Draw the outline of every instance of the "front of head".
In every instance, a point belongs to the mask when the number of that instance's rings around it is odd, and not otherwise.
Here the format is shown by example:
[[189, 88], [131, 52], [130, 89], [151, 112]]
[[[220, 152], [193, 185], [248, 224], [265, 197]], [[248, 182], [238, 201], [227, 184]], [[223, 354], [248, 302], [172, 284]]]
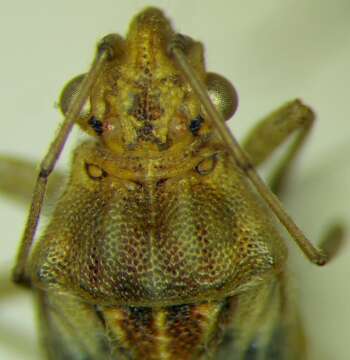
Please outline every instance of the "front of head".
[[[106, 64], [96, 83], [91, 90], [88, 102], [83, 109], [77, 122], [88, 133], [98, 137], [113, 152], [135, 151], [150, 154], [173, 149], [180, 151], [199, 139], [207, 137], [210, 132], [210, 123], [205, 120], [205, 115], [199, 101], [184, 76], [178, 68], [168, 52], [169, 44], [175, 33], [169, 21], [159, 9], [147, 8], [133, 19], [126, 39], [115, 35], [115, 47], [119, 56]], [[224, 103], [225, 118], [230, 117], [234, 110], [226, 110], [233, 107], [236, 100], [233, 88], [226, 80], [214, 74], [206, 74], [205, 69], [202, 44], [193, 41], [186, 54], [188, 59], [199, 78], [212, 90], [214, 103], [219, 98], [219, 107]], [[79, 76], [71, 81], [64, 89], [61, 99], [61, 109], [66, 111], [83, 77]]]

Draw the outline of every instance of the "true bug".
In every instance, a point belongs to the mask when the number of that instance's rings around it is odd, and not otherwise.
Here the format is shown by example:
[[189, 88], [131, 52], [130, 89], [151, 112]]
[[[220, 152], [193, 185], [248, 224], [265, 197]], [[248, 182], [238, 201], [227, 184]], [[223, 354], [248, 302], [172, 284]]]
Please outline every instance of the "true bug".
[[[188, 86], [183, 77], [182, 73], [179, 73], [181, 78], [174, 80], [174, 84], [179, 81], [181, 85], [186, 86], [186, 91], [191, 95], [188, 96], [193, 96], [193, 102], [189, 107], [189, 112], [193, 117], [191, 118], [185, 111], [184, 115], [187, 120], [183, 120], [186, 126], [183, 126], [183, 129], [180, 128], [176, 130], [182, 131], [188, 139], [186, 145], [186, 146], [190, 145], [192, 141], [192, 137], [198, 140], [198, 138], [202, 141], [201, 137], [205, 138], [212, 131], [211, 128], [214, 125], [210, 125], [210, 117], [200, 114], [195, 115], [190, 112], [196, 110], [199, 113], [203, 112], [205, 114], [210, 111], [210, 109], [205, 111], [205, 109], [199, 109], [199, 100], [192, 95], [192, 91]], [[199, 306], [203, 306], [205, 312], [208, 305], [201, 302], [209, 301], [208, 300], [212, 301], [216, 300], [218, 295], [205, 293], [203, 298], [195, 296], [195, 298], [191, 298], [181, 297], [181, 301], [177, 300], [173, 303], [174, 299], [170, 299], [169, 304], [167, 299], [156, 304], [158, 306], [162, 305], [163, 306], [169, 306], [165, 312], [165, 314], [159, 309], [158, 313], [154, 310], [159, 315], [160, 319], [163, 316], [167, 315], [170, 319], [171, 315], [177, 316], [181, 317], [182, 315], [186, 320], [189, 316], [189, 314], [193, 314], [193, 310], [191, 306], [187, 305], [183, 305], [183, 302], [187, 303], [196, 300], [195, 303], [199, 301], [203, 304]], [[192, 168], [191, 169], [196, 171], [195, 175], [201, 179], [201, 176], [205, 177], [212, 176], [210, 175], [220, 164], [220, 148], [217, 153], [215, 149], [215, 153], [210, 155], [211, 156], [206, 156], [197, 163], [193, 164]], [[171, 149], [172, 144], [168, 144], [164, 141], [158, 140], [161, 138], [153, 135], [155, 131], [153, 127], [148, 124], [144, 124], [142, 128], [141, 133], [137, 135], [140, 141], [147, 143], [153, 143], [158, 147], [158, 151], [162, 151], [165, 153], [170, 147]], [[105, 125], [98, 116], [92, 116], [87, 119], [84, 116], [81, 121], [83, 127], [85, 127], [90, 133], [95, 132], [96, 136], [100, 136], [107, 132], [107, 135], [109, 130], [112, 130], [113, 124], [109, 124], [107, 120]], [[140, 104], [141, 101], [140, 98], [142, 99], [144, 95], [141, 94], [138, 99], [136, 95], [132, 100], [129, 109], [136, 111], [136, 115], [134, 114], [127, 114], [134, 116], [137, 120], [141, 121], [140, 117], [141, 118], [146, 118], [146, 120], [142, 120], [145, 122], [148, 118], [147, 113], [151, 111], [148, 109], [144, 110]], [[151, 304], [146, 302], [144, 303], [138, 303], [134, 300], [130, 300], [130, 294], [126, 294], [128, 295], [128, 300], [124, 303], [126, 304], [127, 302], [136, 313], [133, 312], [130, 316], [140, 316], [138, 314], [143, 317], [145, 312], [149, 312], [149, 306], [154, 308], [155, 304]], [[101, 180], [106, 178], [111, 174], [107, 172], [104, 168], [99, 167], [94, 164], [87, 163], [85, 167], [85, 171], [90, 175], [90, 177], [96, 180]], [[249, 334], [249, 340], [247, 344], [241, 345], [243, 349], [241, 350], [233, 349], [232, 353], [236, 353], [237, 358], [245, 352], [246, 352], [246, 357], [251, 357], [255, 355], [252, 355], [254, 351], [259, 351], [259, 344], [252, 340]], [[138, 181], [131, 181], [130, 190], [131, 191], [136, 190], [131, 187], [138, 186], [142, 188], [146, 186], [142, 182], [146, 180], [141, 176], [141, 185]], [[161, 178], [156, 181], [158, 187], [161, 188], [165, 186], [169, 183], [169, 178]], [[307, 114], [308, 109], [296, 102], [288, 106], [286, 109], [291, 109], [291, 106], [295, 106], [296, 110], [304, 110]], [[66, 113], [68, 110], [68, 104], [66, 107], [66, 101], [67, 97], [63, 95], [63, 99], [61, 103], [63, 109]], [[212, 351], [208, 345], [202, 346], [202, 349], [203, 353], [208, 354]], [[262, 343], [261, 347], [262, 351], [267, 351], [267, 349], [271, 349], [274, 347], [267, 344]], [[132, 350], [128, 349], [124, 350], [124, 352], [132, 354], [134, 350], [137, 354], [137, 351], [143, 351], [141, 346], [137, 349]], [[188, 45], [186, 43], [188, 39], [178, 39], [181, 46], [185, 46], [185, 50]], [[107, 355], [103, 355], [101, 350], [96, 350], [98, 351], [97, 355], [94, 354], [93, 358], [99, 358], [96, 356], [100, 356], [102, 358], [106, 358]], [[252, 171], [250, 167], [247, 168], [244, 164], [247, 164], [244, 158], [243, 161], [245, 163], [239, 165], [244, 168], [244, 171]], [[156, 115], [151, 115], [155, 117], [155, 119], [151, 119], [155, 121], [162, 116], [164, 114], [159, 114], [159, 112], [155, 111]], [[65, 93], [66, 94], [70, 92], [74, 88], [74, 84], [71, 83]], [[195, 312], [200, 316], [202, 307], [195, 307]], [[142, 307], [142, 311], [137, 310], [131, 305], [137, 305]], [[214, 142], [215, 146], [217, 141], [219, 146], [222, 142], [219, 137]], [[185, 347], [174, 346], [179, 350], [186, 351]], [[135, 151], [129, 142], [128, 151]], [[252, 325], [249, 325], [249, 329], [256, 331], [257, 328], [254, 324], [254, 330]], [[56, 347], [55, 352], [63, 351], [61, 347]], [[98, 302], [97, 305], [100, 306], [107, 305], [102, 302]], [[143, 16], [147, 19], [146, 12], [138, 18], [139, 20]], [[232, 289], [228, 291], [230, 295], [234, 294]], [[98, 312], [102, 310], [98, 309], [95, 309], [97, 314], [102, 315]], [[294, 325], [290, 325], [293, 330], [296, 330], [296, 327]], [[272, 250], [279, 252], [279, 248], [278, 250], [275, 246]], [[186, 354], [185, 355], [181, 354], [179, 358], [185, 358]], [[240, 249], [240, 250], [243, 255], [245, 249], [244, 248]], [[283, 256], [284, 255], [280, 254], [280, 260], [283, 261]], [[47, 299], [46, 295], [42, 296], [42, 300]], [[250, 302], [254, 298], [249, 294]], [[229, 156], [225, 153], [228, 150], [223, 150], [224, 154], [228, 157]], [[185, 206], [184, 208], [185, 214], [188, 210]], [[54, 289], [50, 289], [50, 293], [54, 293]], [[259, 294], [255, 291], [258, 289], [254, 289], [254, 293], [255, 295]], [[171, 178], [178, 174], [174, 174], [176, 175], [170, 176], [170, 184], [171, 182]], [[215, 309], [215, 303], [211, 303], [210, 305], [214, 305], [213, 309]], [[211, 114], [212, 117], [215, 118], [216, 114]], [[225, 160], [230, 164], [229, 158]], [[42, 308], [47, 308], [46, 303]], [[190, 79], [193, 79], [193, 75], [190, 75]], [[128, 174], [126, 179], [130, 180], [129, 176]], [[248, 190], [247, 196], [251, 196], [249, 192]], [[220, 303], [220, 306], [224, 307], [224, 304]], [[181, 324], [185, 324], [185, 321], [181, 321]], [[276, 324], [275, 322], [270, 326], [275, 326]], [[77, 343], [77, 347], [79, 347], [78, 340], [77, 338]], [[62, 353], [61, 356], [66, 356], [66, 354]], [[151, 180], [153, 175], [150, 172]], [[94, 300], [89, 299], [93, 304]], [[296, 349], [301, 349], [301, 347], [296, 347]], [[292, 354], [289, 354], [285, 356], [292, 356]], [[160, 15], [156, 15], [161, 19]], [[149, 102], [153, 103], [156, 101], [151, 101]], [[248, 150], [248, 154], [252, 152]], [[134, 169], [131, 173], [135, 173]], [[241, 300], [243, 298], [240, 293]], [[146, 218], [144, 223], [147, 223]], [[106, 300], [108, 305], [109, 300]], [[172, 311], [171, 314], [167, 311]], [[223, 320], [222, 324], [226, 323]], [[155, 112], [151, 110], [152, 114]], [[231, 164], [233, 167], [234, 169], [234, 164]], [[249, 245], [249, 242], [247, 245], [249, 249]], [[107, 46], [109, 43], [107, 40]], [[194, 61], [194, 62], [196, 66], [196, 61]], [[88, 120], [85, 123], [84, 120]], [[201, 182], [197, 180], [199, 184]], [[265, 256], [263, 260], [266, 260]], [[197, 275], [200, 275], [199, 271]], [[278, 275], [275, 272], [274, 275]], [[229, 295], [226, 292], [225, 295]], [[180, 125], [185, 125], [183, 124], [180, 123]], [[200, 133], [202, 130], [203, 134]], [[237, 299], [238, 294], [235, 298]], [[194, 107], [194, 110], [192, 108], [190, 107]], [[209, 135], [214, 137], [214, 135]], [[181, 165], [183, 163], [181, 160]], [[38, 202], [33, 202], [36, 204]], [[281, 254], [283, 251], [281, 249]], [[317, 256], [315, 258], [317, 261]], [[248, 270], [253, 270], [252, 268]], [[218, 343], [220, 340], [218, 338]], [[245, 341], [241, 340], [243, 343]], [[72, 350], [74, 350], [74, 345]], [[246, 146], [249, 148], [249, 145]], [[198, 217], [200, 214], [197, 214]], [[152, 349], [155, 351], [155, 348]], [[175, 50], [177, 49], [175, 46]], [[209, 142], [209, 140], [205, 140]], [[250, 189], [249, 187], [246, 189]], [[269, 255], [268, 253], [265, 255]], [[153, 356], [157, 356], [156, 354]], [[133, 109], [136, 108], [137, 110]], [[127, 86], [124, 87], [127, 88]], [[191, 136], [191, 138], [188, 137]], [[205, 226], [202, 227], [205, 228]], [[227, 252], [224, 253], [227, 254]], [[132, 180], [136, 179], [131, 179]]]

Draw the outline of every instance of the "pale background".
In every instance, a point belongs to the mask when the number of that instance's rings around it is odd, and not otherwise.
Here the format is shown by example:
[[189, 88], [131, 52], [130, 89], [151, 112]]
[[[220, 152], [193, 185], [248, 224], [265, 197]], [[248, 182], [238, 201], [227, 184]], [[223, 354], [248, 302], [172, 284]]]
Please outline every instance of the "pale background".
[[[75, 75], [86, 71], [92, 58], [96, 41], [105, 34], [113, 32], [124, 34], [133, 15], [147, 5], [156, 5], [165, 10], [177, 30], [202, 41], [206, 45], [208, 69], [226, 75], [236, 86], [240, 96], [239, 112], [230, 123], [239, 139], [256, 120], [288, 99], [300, 97], [317, 110], [318, 120], [314, 132], [289, 185], [289, 195], [285, 201], [286, 207], [309, 238], [316, 242], [331, 219], [341, 219], [350, 226], [350, 98], [350, 0], [322, 0], [206, 1], [187, 0], [183, 1], [74, 1], [70, 0], [50, 1], [32, 0], [3, 2], [0, 17], [0, 105], [0, 152], [38, 159], [45, 151], [57, 126], [60, 115], [54, 105], [65, 82]], [[331, 359], [346, 360], [350, 358], [349, 342], [350, 314], [350, 246], [346, 245], [341, 255], [328, 267], [320, 269], [306, 262], [299, 252], [293, 253], [293, 270], [295, 274], [302, 312], [306, 325], [312, 352], [312, 359], [323, 360]], [[0, 359], [38, 359], [32, 306], [30, 297], [20, 292], [18, 296], [0, 302]], [[24, 210], [0, 195], [1, 232], [0, 237], [0, 271], [6, 274], [11, 266], [26, 214]]]

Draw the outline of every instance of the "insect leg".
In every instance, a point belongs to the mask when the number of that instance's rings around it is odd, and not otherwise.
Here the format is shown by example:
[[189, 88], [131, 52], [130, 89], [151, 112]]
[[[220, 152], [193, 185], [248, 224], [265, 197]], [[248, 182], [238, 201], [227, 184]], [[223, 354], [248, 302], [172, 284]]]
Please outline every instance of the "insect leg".
[[185, 54], [194, 43], [190, 39], [181, 35], [177, 34], [169, 44], [169, 52], [185, 75], [193, 90], [197, 95], [203, 106], [210, 120], [226, 146], [233, 160], [245, 173], [260, 195], [289, 233], [305, 255], [310, 261], [319, 266], [324, 265], [330, 260], [330, 256], [324, 251], [315, 247], [307, 238], [284, 209], [280, 201], [263, 181], [255, 169], [248, 156], [242, 149], [237, 141], [226, 125], [224, 120], [211, 101], [204, 85], [202, 81], [197, 74], [192, 68]]
[[[276, 194], [280, 194], [283, 190], [291, 164], [301, 149], [307, 137], [310, 132], [315, 119], [313, 111], [299, 100], [295, 100], [286, 104], [262, 120], [257, 125], [251, 132], [243, 143], [243, 147], [249, 156], [254, 166], [258, 166], [266, 160], [276, 149], [280, 145], [292, 134], [296, 131], [300, 131], [290, 146], [286, 154], [278, 165], [273, 174], [270, 187]], [[341, 246], [344, 236], [344, 229], [340, 224], [335, 224], [330, 227], [325, 237], [320, 243], [320, 247], [325, 250], [330, 258], [334, 257]]]
[[40, 165], [39, 171], [33, 193], [31, 205], [28, 217], [17, 256], [16, 264], [13, 273], [13, 279], [16, 283], [21, 284], [26, 286], [30, 286], [30, 280], [26, 277], [25, 270], [27, 260], [34, 237], [40, 215], [47, 184], [48, 178], [53, 170], [71, 130], [74, 124], [74, 121], [80, 112], [89, 94], [90, 89], [98, 77], [105, 62], [114, 55], [114, 48], [113, 37], [109, 36], [100, 44], [94, 61], [89, 72], [82, 82], [79, 92], [69, 108], [68, 112], [46, 154]]
[[324, 236], [321, 240], [320, 243], [320, 247], [326, 251], [332, 259], [337, 255], [340, 249], [343, 245], [345, 241], [345, 228], [342, 224], [335, 223], [330, 226]]
[[10, 283], [9, 277], [6, 271], [2, 269], [1, 268], [0, 275], [0, 302], [5, 301], [10, 298], [13, 297], [17, 296], [21, 294], [21, 290], [11, 282]]
[[255, 128], [250, 133], [243, 143], [243, 147], [249, 156], [255, 167], [264, 162], [274, 151], [280, 145], [292, 134], [299, 130], [299, 132], [293, 142], [290, 146], [285, 156], [278, 165], [273, 174], [270, 186], [274, 193], [280, 194], [283, 189], [291, 164], [301, 149], [311, 129], [315, 119], [313, 111], [308, 107], [302, 104], [300, 100], [295, 100], [286, 104], [259, 122]]
[[[0, 180], [0, 193], [6, 196], [17, 203], [24, 206], [31, 200], [32, 192], [34, 185], [37, 171], [35, 163], [25, 159], [11, 156], [0, 155], [0, 171], [1, 175]], [[49, 202], [53, 203], [57, 195], [57, 189], [61, 187], [61, 185], [64, 181], [64, 175], [55, 171], [50, 177], [46, 194]]]

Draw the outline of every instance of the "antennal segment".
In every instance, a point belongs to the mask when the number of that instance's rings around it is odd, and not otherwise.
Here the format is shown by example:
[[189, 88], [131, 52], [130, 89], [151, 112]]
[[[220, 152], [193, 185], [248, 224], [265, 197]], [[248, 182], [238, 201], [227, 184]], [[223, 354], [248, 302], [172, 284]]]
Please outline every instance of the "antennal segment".
[[220, 135], [235, 162], [246, 174], [264, 200], [290, 234], [294, 240], [308, 259], [315, 264], [321, 266], [325, 264], [332, 258], [323, 251], [315, 247], [305, 236], [292, 219], [286, 212], [278, 198], [270, 190], [260, 177], [235, 138], [226, 125], [224, 120], [211, 101], [204, 85], [190, 65], [186, 56], [186, 52], [192, 43], [191, 39], [180, 34], [176, 34], [169, 45], [169, 52], [173, 57], [185, 75], [190, 84], [200, 100], [213, 124]]
[[46, 189], [48, 178], [55, 166], [74, 124], [75, 119], [77, 118], [87, 99], [91, 88], [100, 74], [105, 62], [115, 56], [115, 39], [113, 35], [109, 35], [102, 40], [98, 47], [96, 55], [89, 71], [82, 82], [78, 93], [74, 100], [70, 105], [68, 109], [64, 120], [60, 126], [56, 136], [50, 145], [48, 150], [40, 165], [39, 172], [33, 193], [31, 205], [21, 242], [13, 274], [13, 280], [17, 283], [30, 287], [30, 282], [25, 272], [27, 261], [34, 238], [39, 220]]

